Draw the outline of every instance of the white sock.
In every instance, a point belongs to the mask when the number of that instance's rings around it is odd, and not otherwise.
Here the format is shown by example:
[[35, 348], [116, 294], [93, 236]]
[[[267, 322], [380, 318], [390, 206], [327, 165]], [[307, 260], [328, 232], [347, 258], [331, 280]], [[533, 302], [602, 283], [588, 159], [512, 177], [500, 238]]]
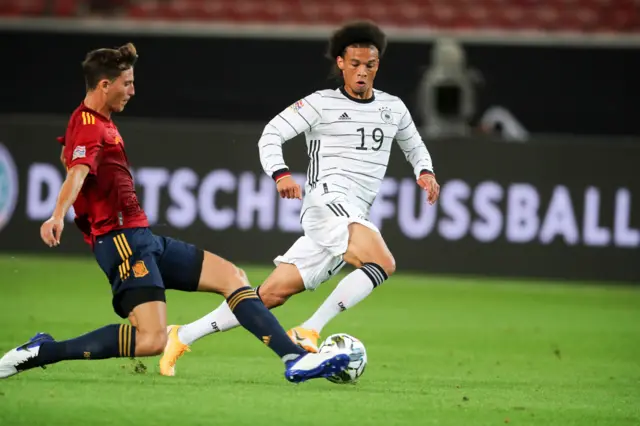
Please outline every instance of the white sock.
[[240, 325], [225, 300], [218, 308], [201, 318], [189, 324], [180, 327], [178, 331], [178, 337], [182, 343], [190, 345], [197, 340], [207, 335], [221, 331], [227, 331]]
[[342, 279], [334, 290], [328, 297], [314, 314], [305, 322], [300, 326], [303, 328], [312, 329], [320, 333], [324, 326], [331, 320], [341, 312], [354, 306], [368, 296], [373, 290], [377, 286], [387, 279], [387, 275], [381, 267], [376, 264], [370, 263], [366, 263], [363, 267], [352, 272]]

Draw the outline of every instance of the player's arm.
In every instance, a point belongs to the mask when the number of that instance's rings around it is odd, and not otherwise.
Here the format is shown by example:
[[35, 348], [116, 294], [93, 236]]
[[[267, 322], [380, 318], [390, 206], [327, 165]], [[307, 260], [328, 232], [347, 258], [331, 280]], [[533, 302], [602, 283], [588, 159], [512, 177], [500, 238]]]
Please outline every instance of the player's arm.
[[312, 130], [321, 121], [322, 105], [322, 99], [319, 94], [314, 93], [298, 101], [275, 116], [266, 126], [258, 143], [260, 158], [263, 169], [276, 183], [278, 191], [283, 198], [301, 198], [301, 188], [293, 179], [284, 159], [282, 145], [287, 141], [304, 132]]
[[403, 104], [404, 111], [398, 126], [398, 131], [395, 138], [398, 144], [402, 150], [407, 160], [412, 166], [419, 186], [427, 191], [429, 203], [434, 204], [437, 200], [439, 195], [440, 187], [436, 180], [431, 156], [419, 132], [414, 123], [411, 115], [407, 107]]
[[65, 154], [65, 139], [63, 135], [62, 137], [58, 137], [57, 140], [61, 146], [60, 160], [63, 167], [67, 168]]
[[86, 178], [90, 173], [96, 174], [100, 153], [102, 149], [102, 130], [98, 125], [82, 126], [78, 132], [71, 150], [71, 158], [68, 162], [67, 176], [61, 187], [52, 216], [41, 227], [41, 239], [50, 247], [59, 245], [61, 236], [64, 226], [64, 219], [67, 213], [76, 200], [84, 184]]
[[73, 204], [76, 200], [90, 169], [87, 165], [80, 164], [74, 166], [68, 170], [66, 178], [61, 187], [52, 217], [58, 219], [63, 219]]

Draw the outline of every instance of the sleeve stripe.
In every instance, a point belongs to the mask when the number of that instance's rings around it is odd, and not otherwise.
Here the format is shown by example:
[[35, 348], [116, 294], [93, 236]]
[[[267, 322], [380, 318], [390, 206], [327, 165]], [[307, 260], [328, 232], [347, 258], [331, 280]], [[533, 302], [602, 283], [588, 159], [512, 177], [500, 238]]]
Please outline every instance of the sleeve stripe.
[[280, 153], [275, 153], [277, 154], [271, 154], [264, 157], [262, 158], [265, 160], [272, 157], [281, 157]]
[[271, 122], [270, 121], [267, 125], [274, 129], [275, 129], [276, 133], [272, 133], [270, 132], [265, 134], [268, 135], [277, 135], [284, 143], [284, 138], [281, 133], [281, 129]]
[[418, 133], [417, 129], [409, 138], [403, 139], [398, 139], [399, 142], [403, 142], [411, 139]]
[[282, 145], [274, 142], [272, 142], [270, 143], [261, 144], [261, 145], [263, 148], [269, 146], [275, 146], [279, 147]]
[[280, 139], [282, 140], [282, 135], [281, 135], [278, 133], [263, 133], [262, 137], [263, 136], [276, 136]]
[[305, 98], [305, 100], [309, 106], [311, 106], [314, 110], [318, 116], [319, 117], [321, 117], [321, 115], [317, 109], [308, 101], [308, 98]]
[[409, 150], [405, 150], [403, 149], [401, 150], [405, 153], [410, 153], [416, 150], [417, 149], [419, 149], [423, 147], [419, 145], [416, 146]]
[[295, 127], [279, 113], [278, 116], [280, 118], [286, 122], [294, 131], [297, 135], [299, 133]]
[[398, 130], [399, 132], [402, 131], [406, 130], [407, 128], [411, 126], [412, 123], [413, 125], [413, 120], [411, 120], [409, 124], [403, 128]]
[[306, 122], [309, 127], [310, 132], [312, 129], [312, 127], [308, 120], [300, 113], [298, 115]]
[[83, 125], [95, 124], [95, 116], [92, 114], [88, 112], [84, 111], [82, 111], [82, 115]]

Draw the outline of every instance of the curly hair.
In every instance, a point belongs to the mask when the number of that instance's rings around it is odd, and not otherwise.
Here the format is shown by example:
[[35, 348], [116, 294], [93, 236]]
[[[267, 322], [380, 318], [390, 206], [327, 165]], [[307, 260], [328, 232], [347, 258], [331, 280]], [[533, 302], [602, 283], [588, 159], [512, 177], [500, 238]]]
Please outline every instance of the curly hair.
[[376, 47], [380, 58], [383, 56], [387, 46], [387, 39], [385, 33], [374, 23], [370, 21], [354, 21], [346, 24], [333, 33], [329, 41], [326, 56], [332, 63], [329, 77], [340, 81], [342, 78], [342, 73], [335, 61], [338, 56], [343, 56], [348, 47]]
[[327, 51], [327, 58], [333, 60], [339, 56], [343, 56], [346, 48], [350, 46], [363, 47], [375, 46], [379, 53], [379, 57], [383, 56], [387, 46], [387, 38], [383, 31], [374, 23], [370, 21], [353, 21], [345, 25], [333, 33], [329, 41], [329, 45]]
[[138, 59], [138, 55], [135, 47], [132, 43], [128, 43], [115, 49], [107, 48], [96, 49], [88, 53], [82, 63], [82, 67], [85, 79], [87, 90], [93, 90], [98, 85], [99, 81], [106, 78], [112, 81], [119, 77], [122, 72], [133, 67]]

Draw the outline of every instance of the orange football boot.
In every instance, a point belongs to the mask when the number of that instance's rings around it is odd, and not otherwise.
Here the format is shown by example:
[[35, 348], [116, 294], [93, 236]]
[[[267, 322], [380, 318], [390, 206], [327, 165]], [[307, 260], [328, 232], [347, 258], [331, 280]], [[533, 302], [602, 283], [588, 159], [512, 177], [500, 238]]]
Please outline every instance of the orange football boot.
[[159, 363], [160, 369], [160, 374], [166, 376], [175, 376], [175, 365], [177, 361], [185, 352], [189, 352], [190, 350], [189, 346], [181, 342], [178, 337], [178, 333], [179, 325], [171, 325], [167, 327], [168, 337], [164, 351]]
[[300, 327], [295, 327], [288, 331], [287, 333], [294, 343], [306, 350], [307, 352], [318, 353], [318, 348], [317, 343], [320, 337], [319, 333], [316, 331], [311, 329], [307, 329]]

